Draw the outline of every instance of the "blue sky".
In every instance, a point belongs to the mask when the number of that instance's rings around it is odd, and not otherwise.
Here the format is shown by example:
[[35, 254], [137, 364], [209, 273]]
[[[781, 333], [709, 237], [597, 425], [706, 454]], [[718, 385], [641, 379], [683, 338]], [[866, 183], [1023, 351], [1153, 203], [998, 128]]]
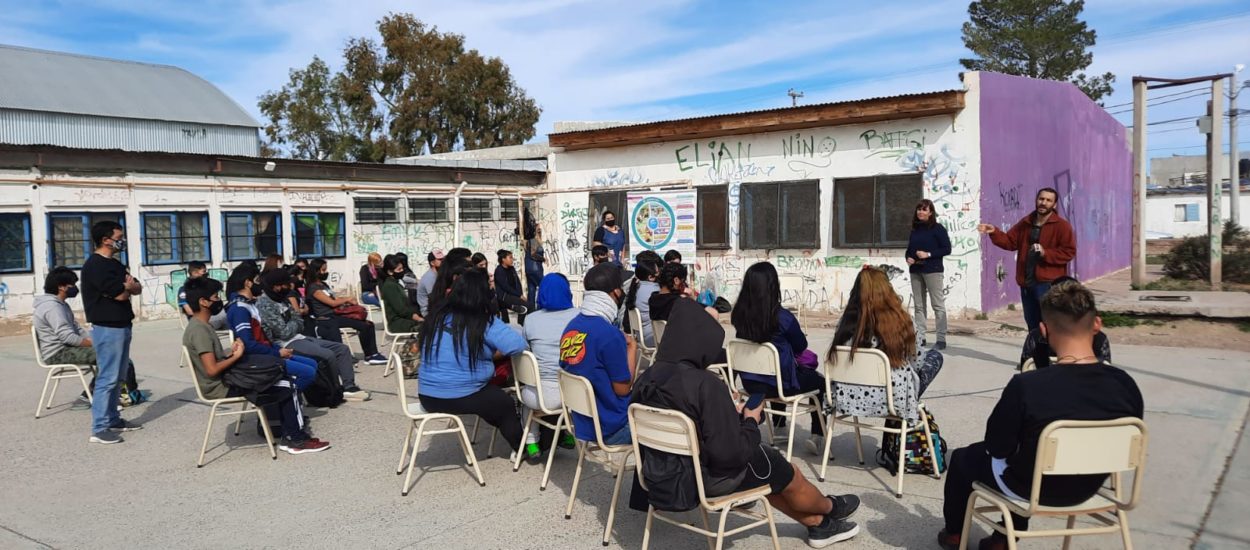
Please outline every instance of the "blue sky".
[[[196, 3], [159, 0], [40, 1], [0, 0], [0, 43], [181, 66], [215, 83], [260, 120], [255, 98], [285, 83], [289, 68], [304, 66], [315, 54], [337, 67], [344, 42], [350, 37], [375, 35], [375, 21], [390, 11], [407, 11], [443, 30], [465, 34], [468, 46], [504, 59], [518, 81], [544, 108], [538, 138], [561, 120], [656, 120], [789, 105], [786, 89], [802, 90], [808, 103], [958, 88], [959, 57], [968, 55], [959, 37], [968, 2], [939, 0], [886, 2], [851, 0], [797, 2], [533, 0], [509, 2], [466, 1], [312, 0], [307, 1], [205, 0]], [[1085, 18], [1100, 35], [1090, 73], [1115, 72], [1117, 92], [1104, 103], [1110, 106], [1129, 102], [1132, 75], [1179, 77], [1229, 72], [1236, 63], [1250, 64], [1250, 4], [1243, 0], [1087, 0]], [[1151, 126], [1150, 155], [1201, 154], [1203, 141], [1189, 120]], [[1149, 112], [1151, 122], [1195, 116], [1201, 113], [1208, 95], [1196, 92], [1159, 99]], [[1239, 141], [1250, 141], [1250, 123], [1245, 123]], [[1196, 88], [1152, 91], [1153, 97]], [[1115, 115], [1128, 124], [1130, 112]], [[1240, 104], [1250, 109], [1250, 94]]]

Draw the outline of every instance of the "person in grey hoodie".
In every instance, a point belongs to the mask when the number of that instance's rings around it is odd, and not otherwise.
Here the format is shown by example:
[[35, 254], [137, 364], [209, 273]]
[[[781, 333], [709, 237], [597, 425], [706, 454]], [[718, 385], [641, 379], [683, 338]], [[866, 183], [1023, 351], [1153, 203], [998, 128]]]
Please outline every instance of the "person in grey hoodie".
[[[35, 296], [33, 308], [33, 325], [39, 345], [40, 356], [46, 364], [62, 364], [95, 365], [98, 359], [90, 337], [78, 323], [67, 300], [78, 296], [78, 276], [67, 267], [55, 267], [46, 277], [44, 287], [45, 294]], [[144, 401], [138, 389], [132, 361], [125, 374], [121, 403], [125, 406]], [[73, 408], [82, 409], [90, 407], [84, 391]]]

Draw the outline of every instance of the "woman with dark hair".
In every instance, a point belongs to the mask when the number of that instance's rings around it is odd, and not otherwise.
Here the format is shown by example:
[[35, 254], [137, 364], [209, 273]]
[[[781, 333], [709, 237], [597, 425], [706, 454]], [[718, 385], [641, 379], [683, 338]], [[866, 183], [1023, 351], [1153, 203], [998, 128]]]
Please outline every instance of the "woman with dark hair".
[[[737, 331], [735, 337], [757, 343], [770, 343], [778, 350], [782, 385], [787, 396], [813, 391], [820, 391], [823, 403], [824, 377], [814, 369], [799, 365], [796, 356], [807, 350], [808, 342], [795, 316], [781, 305], [780, 281], [775, 267], [769, 262], [759, 262], [749, 267], [745, 274], [741, 289], [731, 314], [731, 322]], [[775, 376], [742, 373], [743, 388], [750, 394], [763, 394], [770, 399], [779, 395]], [[819, 412], [811, 412], [811, 433], [814, 439], [823, 436], [823, 428]], [[814, 453], [823, 452], [823, 446], [816, 446], [816, 441], [808, 440], [808, 449]]]
[[428, 311], [433, 312], [444, 300], [451, 289], [455, 279], [468, 270], [476, 269], [471, 262], [469, 255], [453, 255], [449, 253], [444, 258], [437, 272], [437, 278], [428, 298]]
[[667, 251], [663, 257], [663, 261], [666, 263], [682, 263], [682, 255], [677, 249], [671, 249]]
[[913, 315], [916, 330], [920, 335], [923, 346], [926, 329], [926, 295], [934, 311], [936, 326], [936, 340], [935, 349], [941, 350], [946, 348], [947, 319], [943, 293], [943, 258], [951, 253], [951, 245], [946, 228], [937, 221], [938, 214], [932, 201], [925, 199], [919, 202], [915, 209], [909, 241], [905, 256], [909, 268], [913, 297]]
[[[883, 271], [872, 267], [865, 267], [858, 276], [836, 330], [827, 358], [829, 362], [836, 363], [836, 346], [849, 346], [852, 361], [856, 351], [861, 348], [879, 349], [890, 361], [895, 411], [911, 424], [918, 422], [918, 403], [921, 395], [942, 367], [943, 358], [940, 352], [931, 349], [918, 356], [918, 338], [912, 321]], [[837, 414], [871, 417], [882, 417], [887, 415], [887, 396], [883, 387], [869, 387], [852, 384], [835, 384]]]
[[271, 269], [275, 269], [283, 267], [284, 263], [284, 258], [279, 254], [268, 254], [260, 271], [262, 273]]
[[[406, 262], [399, 254], [384, 256], [380, 274], [382, 278], [378, 287], [386, 318], [387, 326], [392, 333], [413, 333], [417, 332], [423, 319], [410, 300], [401, 282], [407, 272]], [[418, 355], [415, 350], [415, 338], [409, 338], [402, 342], [394, 342], [392, 350], [398, 350], [402, 362], [404, 377], [415, 378]]]
[[306, 275], [307, 283], [306, 298], [314, 320], [317, 338], [342, 344], [341, 326], [356, 329], [367, 364], [380, 365], [386, 364], [387, 359], [378, 352], [374, 324], [370, 321], [345, 317], [337, 314], [334, 309], [344, 305], [356, 305], [356, 300], [349, 296], [338, 298], [328, 284], [328, 265], [324, 259], [318, 258], [311, 261]]
[[[638, 254], [635, 259], [637, 264], [626, 296], [625, 305], [626, 311], [638, 309], [642, 326], [638, 327], [646, 347], [654, 347], [654, 341], [649, 299], [660, 290], [660, 285], [656, 282], [660, 274], [660, 267], [664, 262], [656, 252], [648, 250]], [[625, 326], [627, 332], [636, 327]], [[625, 321], [629, 324], [629, 316], [625, 315]]]
[[601, 216], [601, 224], [594, 233], [592, 245], [602, 245], [607, 247], [609, 251], [609, 261], [616, 263], [618, 266], [622, 265], [623, 252], [626, 242], [626, 236], [617, 223], [615, 214], [609, 210], [605, 210]]
[[[667, 321], [674, 305], [678, 299], [689, 297], [692, 293], [687, 283], [688, 271], [686, 265], [675, 263], [665, 263], [660, 268], [657, 283], [660, 289], [653, 293], [648, 300], [649, 315], [650, 321]], [[719, 313], [713, 308], [708, 307], [704, 309], [714, 318], [719, 319]]]
[[488, 261], [487, 257], [482, 252], [476, 252], [470, 257], [470, 261], [473, 265], [473, 266], [486, 272], [489, 270]]
[[522, 430], [513, 399], [499, 387], [489, 383], [495, 372], [493, 358], [510, 356], [526, 349], [526, 341], [520, 334], [494, 316], [492, 306], [496, 298], [489, 288], [486, 273], [476, 269], [468, 269], [458, 276], [444, 300], [434, 307], [418, 337], [418, 345], [421, 353], [419, 397], [424, 409], [431, 412], [459, 415], [470, 414], [478, 416], [497, 429], [515, 453], [520, 451]]

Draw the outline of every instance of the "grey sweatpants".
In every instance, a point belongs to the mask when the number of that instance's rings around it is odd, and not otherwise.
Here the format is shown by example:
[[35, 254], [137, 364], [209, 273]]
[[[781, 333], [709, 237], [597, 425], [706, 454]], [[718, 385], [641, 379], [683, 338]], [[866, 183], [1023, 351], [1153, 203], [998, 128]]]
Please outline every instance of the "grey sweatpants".
[[344, 344], [316, 338], [306, 337], [288, 342], [286, 347], [300, 355], [313, 358], [320, 362], [324, 361], [334, 366], [338, 372], [342, 385], [346, 388], [356, 386], [354, 378], [354, 367], [355, 361], [349, 347]]
[[943, 272], [923, 274], [915, 273], [910, 274], [913, 293], [914, 321], [917, 332], [923, 335], [926, 330], [926, 295], [931, 303], [935, 315], [937, 336], [936, 341], [945, 343], [947, 332], [947, 317], [944, 303], [943, 286]]

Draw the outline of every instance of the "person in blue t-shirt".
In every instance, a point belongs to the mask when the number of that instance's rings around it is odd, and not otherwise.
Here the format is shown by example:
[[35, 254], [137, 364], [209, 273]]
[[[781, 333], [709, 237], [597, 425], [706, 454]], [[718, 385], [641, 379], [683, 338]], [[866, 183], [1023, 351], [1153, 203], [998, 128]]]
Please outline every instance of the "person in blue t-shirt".
[[521, 448], [522, 429], [513, 398], [497, 386], [488, 383], [495, 375], [494, 358], [510, 356], [527, 349], [527, 343], [522, 335], [493, 315], [495, 296], [489, 287], [489, 277], [483, 270], [469, 269], [455, 279], [446, 298], [438, 302], [426, 320], [418, 338], [421, 360], [418, 376], [420, 402], [426, 411], [458, 415], [470, 414], [478, 416], [497, 429], [515, 453]]
[[[560, 367], [571, 373], [588, 379], [594, 389], [604, 443], [612, 445], [628, 444], [632, 441], [627, 420], [627, 411], [636, 365], [636, 342], [612, 324], [624, 299], [623, 282], [619, 267], [612, 262], [594, 266], [585, 276], [581, 312], [566, 327], [560, 343]], [[575, 413], [572, 418], [576, 437], [584, 441], [596, 441], [595, 428], [591, 419]]]

